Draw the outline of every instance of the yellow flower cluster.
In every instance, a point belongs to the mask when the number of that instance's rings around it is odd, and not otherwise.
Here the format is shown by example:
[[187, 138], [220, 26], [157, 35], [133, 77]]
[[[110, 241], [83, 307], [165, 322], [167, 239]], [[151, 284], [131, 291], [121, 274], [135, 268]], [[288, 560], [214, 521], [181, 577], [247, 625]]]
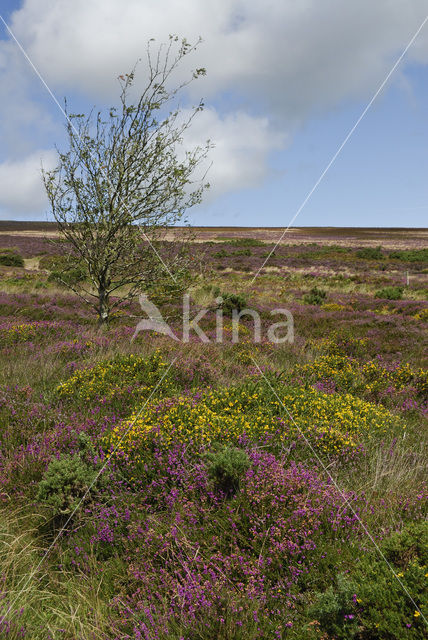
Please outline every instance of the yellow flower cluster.
[[417, 320], [419, 320], [423, 322], [428, 322], [428, 308], [424, 308], [416, 313], [413, 317]]
[[420, 394], [428, 393], [428, 371], [421, 369], [412, 369], [409, 363], [404, 363], [393, 369], [387, 369], [375, 361], [370, 361], [361, 366], [361, 372], [364, 378], [367, 390], [376, 390], [391, 386], [398, 390], [403, 388], [408, 385], [415, 386]]
[[18, 342], [24, 342], [31, 339], [35, 337], [37, 333], [38, 325], [34, 323], [25, 323], [21, 324], [18, 324], [6, 329], [2, 329], [0, 335], [0, 342], [3, 342], [5, 344], [10, 344]]
[[347, 310], [353, 310], [348, 306], [347, 306], [332, 302], [328, 302], [330, 303], [325, 303], [321, 306], [322, 310], [330, 312], [340, 311]]
[[[320, 353], [324, 353], [330, 355], [336, 355], [343, 356], [343, 346], [342, 341], [339, 335], [334, 332], [331, 336], [324, 338], [310, 339], [307, 343], [307, 347], [312, 350]], [[347, 337], [346, 342], [351, 349], [356, 350], [364, 349], [368, 341], [367, 338], [357, 338]], [[322, 307], [324, 310], [330, 303], [326, 303]], [[335, 306], [335, 302], [330, 304]]]
[[158, 433], [163, 444], [167, 446], [174, 440], [198, 445], [211, 443], [215, 441], [234, 442], [244, 434], [252, 440], [259, 440], [269, 435], [279, 442], [304, 437], [323, 452], [329, 454], [340, 453], [345, 448], [356, 448], [361, 438], [369, 439], [373, 433], [383, 433], [392, 428], [397, 421], [387, 410], [349, 395], [325, 394], [312, 389], [294, 388], [278, 389], [278, 397], [267, 391], [252, 392], [244, 387], [206, 391], [198, 400], [185, 395], [160, 404], [150, 403], [141, 416], [135, 413], [116, 427], [107, 437], [105, 443], [109, 449], [136, 456], [145, 449], [154, 433]]
[[309, 380], [333, 379], [343, 389], [357, 389], [361, 392], [372, 394], [391, 386], [399, 390], [410, 384], [415, 385], [420, 393], [428, 392], [428, 372], [421, 369], [413, 370], [407, 362], [393, 369], [388, 369], [379, 362], [372, 360], [362, 364], [355, 359], [346, 356], [332, 355], [325, 355], [308, 364], [297, 366], [294, 370], [294, 374], [300, 375]]
[[[127, 385], [138, 386], [138, 393], [141, 398], [148, 395], [155, 385], [168, 365], [163, 361], [159, 349], [148, 358], [143, 357], [132, 354], [101, 362], [92, 367], [78, 370], [66, 381], [60, 384], [57, 388], [58, 395], [64, 398], [75, 397], [85, 400], [90, 400], [98, 398], [112, 398], [126, 390]], [[166, 380], [163, 389], [168, 385]]]
[[359, 363], [354, 360], [345, 356], [333, 355], [326, 355], [318, 358], [312, 362], [304, 365], [299, 365], [295, 367], [293, 372], [307, 377], [319, 379], [333, 378], [334, 379], [339, 376], [342, 378], [353, 377], [355, 374], [355, 365]]

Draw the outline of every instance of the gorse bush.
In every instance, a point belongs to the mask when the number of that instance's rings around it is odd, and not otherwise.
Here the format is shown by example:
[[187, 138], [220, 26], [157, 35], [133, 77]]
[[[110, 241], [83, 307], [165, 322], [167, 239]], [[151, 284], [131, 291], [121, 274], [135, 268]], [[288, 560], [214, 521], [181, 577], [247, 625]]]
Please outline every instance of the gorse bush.
[[412, 369], [408, 363], [392, 366], [388, 366], [377, 359], [361, 362], [352, 356], [336, 355], [331, 354], [320, 357], [310, 363], [296, 366], [290, 376], [294, 381], [305, 384], [311, 384], [332, 382], [336, 391], [340, 393], [350, 393], [362, 396], [371, 400], [375, 399], [388, 401], [391, 397], [391, 390], [402, 393], [407, 388], [414, 396], [422, 399], [426, 398], [428, 391], [428, 373], [422, 369]]
[[[132, 354], [128, 355], [119, 355], [112, 359], [100, 362], [92, 367], [78, 370], [66, 381], [57, 386], [57, 392], [61, 398], [87, 401], [92, 399], [103, 398], [110, 400], [123, 396], [127, 397], [129, 402], [137, 401], [143, 397], [148, 396], [162, 376], [168, 365], [163, 360], [160, 351], [157, 351], [147, 358]], [[167, 378], [162, 386], [162, 392], [171, 391], [171, 377]]]
[[356, 255], [358, 258], [376, 260], [381, 260], [384, 258], [381, 246], [375, 247], [377, 248], [371, 247], [367, 247], [360, 249], [356, 251]]
[[70, 515], [77, 507], [88, 489], [96, 477], [96, 471], [83, 460], [80, 454], [68, 455], [67, 454], [58, 459], [53, 460], [49, 465], [46, 473], [44, 477], [40, 482], [38, 487], [37, 498], [38, 502], [44, 502], [54, 508], [54, 517], [58, 517]]
[[14, 251], [10, 250], [6, 250], [2, 249], [0, 253], [0, 265], [7, 266], [20, 267], [24, 267], [24, 261], [21, 255]]
[[403, 298], [403, 292], [404, 288], [399, 286], [389, 286], [379, 290], [375, 294], [375, 298], [385, 299], [392, 300], [399, 300]]
[[313, 287], [309, 293], [305, 294], [304, 299], [305, 303], [312, 305], [321, 305], [324, 301], [326, 297], [326, 291], [316, 287]]
[[36, 499], [47, 504], [53, 508], [53, 521], [58, 524], [73, 513], [80, 503], [89, 499], [89, 489], [94, 492], [105, 484], [104, 476], [100, 472], [102, 463], [94, 448], [92, 441], [87, 433], [83, 432], [76, 435], [79, 452], [72, 454], [64, 454], [59, 458], [51, 461], [39, 485]]
[[227, 446], [221, 446], [206, 455], [206, 460], [209, 477], [214, 480], [216, 489], [228, 496], [235, 494], [238, 491], [242, 475], [247, 471], [250, 466], [250, 460], [247, 454], [244, 450], [235, 447]]
[[5, 345], [9, 345], [23, 342], [41, 340], [44, 338], [53, 336], [61, 330], [59, 323], [52, 321], [39, 321], [37, 322], [29, 322], [0, 327], [0, 346]]
[[69, 256], [61, 255], [53, 255], [51, 256], [43, 256], [39, 263], [39, 268], [50, 271], [48, 278], [48, 282], [53, 282], [62, 286], [68, 286], [77, 284], [84, 281], [87, 276], [87, 271], [83, 263], [75, 258], [71, 260]]
[[418, 640], [424, 638], [425, 623], [423, 617], [428, 615], [427, 567], [428, 563], [428, 523], [423, 522], [418, 524], [410, 524], [400, 533], [394, 533], [383, 541], [380, 546], [383, 557], [375, 551], [363, 555], [353, 571], [347, 575], [339, 575], [336, 586], [319, 595], [308, 613], [319, 621], [322, 630], [338, 640], [346, 640], [350, 638], [377, 640], [401, 640], [407, 638]]
[[[104, 446], [107, 451], [117, 448], [116, 456], [126, 455], [138, 462], [143, 460], [155, 441], [161, 448], [167, 448], [174, 442], [186, 443], [191, 449], [219, 443], [237, 446], [243, 438], [252, 441], [269, 441], [273, 447], [288, 445], [294, 446], [300, 442], [306, 447], [304, 437], [323, 455], [330, 457], [337, 456], [343, 452], [356, 450], [361, 442], [384, 437], [392, 432], [404, 430], [401, 421], [384, 408], [364, 401], [349, 394], [345, 395], [322, 393], [310, 388], [295, 388], [278, 385], [276, 397], [269, 389], [255, 389], [249, 384], [216, 391], [211, 390], [196, 396], [180, 396], [172, 400], [149, 402], [143, 415], [133, 414], [104, 437]], [[293, 419], [291, 420], [284, 407], [289, 411]]]
[[229, 256], [228, 252], [223, 249], [221, 249], [213, 254], [213, 257], [218, 258], [228, 257]]
[[239, 294], [226, 293], [222, 293], [221, 296], [223, 300], [218, 306], [223, 310], [224, 315], [232, 316], [233, 311], [239, 312], [246, 308], [247, 304], [247, 300], [243, 295]]
[[344, 356], [363, 357], [367, 355], [367, 346], [368, 342], [366, 338], [358, 338], [347, 334], [349, 333], [341, 333], [340, 335], [336, 332], [331, 332], [328, 338], [309, 339], [306, 344], [306, 348], [309, 348], [317, 353], [332, 355]]
[[428, 249], [424, 249], [419, 249], [395, 251], [389, 253], [389, 258], [406, 262], [428, 262]]
[[266, 246], [264, 242], [254, 238], [233, 238], [229, 239], [223, 241], [227, 244], [234, 246], [243, 247], [255, 247]]

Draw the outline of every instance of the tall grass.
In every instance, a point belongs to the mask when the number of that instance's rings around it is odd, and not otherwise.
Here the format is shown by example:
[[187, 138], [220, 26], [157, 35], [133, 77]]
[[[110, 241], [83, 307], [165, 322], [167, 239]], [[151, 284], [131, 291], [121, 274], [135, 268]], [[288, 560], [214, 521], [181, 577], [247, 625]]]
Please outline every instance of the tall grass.
[[36, 520], [43, 521], [43, 516], [28, 516], [25, 509], [1, 509], [0, 514], [0, 636], [9, 640], [18, 640], [24, 636], [36, 640], [60, 639], [75, 640], [90, 640], [106, 638], [108, 629], [107, 601], [105, 596], [102, 574], [98, 577], [90, 576], [74, 571], [66, 571], [61, 566], [61, 554], [54, 553], [55, 562], [50, 558], [48, 562], [43, 562], [43, 555], [48, 545], [47, 540], [41, 537], [35, 524]]

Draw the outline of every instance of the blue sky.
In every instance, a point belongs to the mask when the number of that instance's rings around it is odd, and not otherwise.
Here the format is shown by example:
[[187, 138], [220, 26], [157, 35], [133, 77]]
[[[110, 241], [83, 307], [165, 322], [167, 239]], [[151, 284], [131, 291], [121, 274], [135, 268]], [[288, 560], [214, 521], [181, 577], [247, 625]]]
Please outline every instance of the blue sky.
[[[152, 35], [162, 42], [171, 31], [190, 38], [201, 35], [204, 40], [191, 61], [194, 66], [207, 66], [207, 76], [187, 97], [189, 103], [203, 94], [207, 108], [191, 135], [191, 144], [209, 137], [215, 142], [209, 179], [213, 186], [205, 204], [189, 212], [190, 221], [198, 225], [276, 226], [286, 227], [394, 63], [428, 13], [426, 2], [380, 0], [373, 9], [373, 2], [308, 1], [274, 0], [264, 1], [223, 0], [201, 3], [196, 0], [76, 0], [72, 4], [63, 0], [3, 1], [1, 13], [60, 103], [66, 94], [71, 111], [87, 111], [92, 105], [109, 106], [117, 97], [116, 75], [130, 68]], [[293, 226], [428, 226], [428, 23], [295, 222]], [[5, 91], [0, 106], [0, 219], [47, 219], [48, 211], [38, 173], [41, 156], [46, 166], [55, 165], [54, 145], [64, 143], [64, 117], [4, 27], [0, 27], [0, 81]]]

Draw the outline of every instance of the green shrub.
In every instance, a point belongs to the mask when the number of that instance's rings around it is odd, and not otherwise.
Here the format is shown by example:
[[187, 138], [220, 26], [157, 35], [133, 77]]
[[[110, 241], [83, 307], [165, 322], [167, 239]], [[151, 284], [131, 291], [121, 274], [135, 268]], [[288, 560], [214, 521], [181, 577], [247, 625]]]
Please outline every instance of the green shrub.
[[[101, 361], [89, 367], [76, 370], [71, 377], [58, 385], [57, 392], [62, 399], [81, 403], [87, 403], [100, 398], [108, 398], [110, 403], [116, 400], [120, 403], [124, 401], [130, 407], [156, 391], [160, 380], [168, 367], [159, 350], [155, 350], [148, 358], [134, 354], [117, 354], [114, 358]], [[167, 376], [159, 387], [158, 393], [172, 393], [174, 387], [174, 381], [171, 376]]]
[[324, 301], [326, 297], [326, 291], [315, 287], [310, 290], [310, 292], [305, 294], [304, 299], [305, 303], [312, 305], [321, 305]]
[[218, 258], [228, 257], [228, 252], [223, 249], [221, 249], [221, 250], [214, 253], [213, 256], [213, 257]]
[[378, 298], [392, 300], [399, 300], [403, 298], [403, 287], [395, 286], [388, 286], [380, 290], [375, 293], [375, 298]]
[[415, 250], [400, 250], [394, 251], [389, 254], [389, 258], [399, 260], [405, 262], [428, 262], [428, 248], [424, 249]]
[[402, 532], [393, 534], [384, 540], [380, 546], [382, 555], [377, 552], [363, 555], [359, 563], [348, 576], [339, 575], [336, 587], [330, 587], [322, 594], [318, 594], [316, 601], [309, 609], [308, 614], [319, 621], [322, 630], [338, 640], [345, 640], [354, 638], [372, 640], [399, 640], [406, 638], [417, 640], [424, 638], [424, 625], [423, 616], [428, 615], [426, 577], [428, 558], [428, 523], [409, 524]]
[[66, 454], [57, 459], [52, 460], [49, 465], [44, 477], [40, 482], [38, 487], [37, 500], [49, 504], [54, 510], [54, 517], [68, 516], [74, 511], [90, 486], [96, 476], [96, 471], [85, 462], [79, 454]]
[[14, 251], [10, 250], [2, 250], [0, 253], [0, 265], [7, 266], [20, 267], [24, 267], [24, 261], [21, 255]]
[[72, 259], [69, 255], [55, 255], [51, 256], [44, 256], [39, 263], [39, 268], [50, 271], [48, 281], [61, 285], [74, 285], [85, 280], [87, 273], [83, 263], [76, 259]]
[[315, 243], [309, 243], [307, 247], [313, 246], [317, 247], [313, 250], [307, 251], [302, 252], [300, 256], [309, 258], [318, 257], [327, 257], [329, 256], [334, 257], [338, 254], [344, 254], [349, 252], [350, 249], [336, 245], [320, 246]]
[[97, 477], [101, 463], [94, 465], [91, 461], [97, 456], [89, 435], [83, 432], [77, 435], [77, 442], [80, 452], [73, 454], [64, 454], [58, 459], [53, 459], [49, 464], [43, 479], [39, 482], [37, 495], [36, 499], [49, 505], [53, 508], [53, 520], [60, 522], [72, 514], [81, 501], [86, 501], [88, 497], [84, 495], [90, 487], [93, 491], [102, 486], [104, 480], [102, 476]]
[[39, 261], [39, 268], [42, 269], [51, 271], [58, 268], [59, 263], [64, 260], [64, 256], [58, 255], [43, 255]]
[[374, 260], [382, 260], [384, 257], [382, 253], [381, 245], [377, 247], [367, 247], [357, 250], [356, 255], [358, 258]]
[[238, 448], [226, 445], [219, 447], [206, 455], [206, 460], [209, 477], [214, 481], [215, 488], [228, 496], [234, 495], [239, 490], [240, 480], [250, 466], [250, 461], [246, 452]]
[[328, 636], [339, 640], [343, 640], [355, 638], [358, 630], [356, 614], [356, 607], [353, 601], [354, 591], [356, 587], [346, 578], [339, 573], [337, 580], [337, 585], [333, 588], [331, 585], [323, 594], [318, 594], [316, 602], [308, 610], [309, 617], [314, 618], [320, 623], [321, 629], [329, 634]]
[[49, 282], [54, 282], [59, 285], [73, 285], [83, 281], [86, 275], [84, 270], [80, 268], [72, 268], [62, 271], [52, 271], [49, 276], [48, 279]]
[[174, 273], [174, 281], [168, 274], [168, 278], [162, 277], [156, 278], [153, 282], [148, 285], [146, 291], [151, 301], [156, 305], [160, 307], [166, 304], [172, 304], [177, 303], [182, 300], [183, 291], [187, 289], [190, 283], [190, 273], [186, 270], [182, 270]]
[[245, 308], [246, 308], [247, 304], [246, 298], [240, 294], [235, 294], [221, 293], [222, 301], [219, 305], [225, 315], [233, 316], [231, 315], [235, 309], [238, 313]]
[[220, 288], [216, 285], [212, 285], [206, 283], [201, 286], [199, 290], [199, 293], [204, 296], [208, 296], [217, 297], [221, 294]]
[[257, 239], [253, 238], [231, 238], [223, 241], [230, 245], [241, 247], [246, 247], [265, 246], [265, 243]]

